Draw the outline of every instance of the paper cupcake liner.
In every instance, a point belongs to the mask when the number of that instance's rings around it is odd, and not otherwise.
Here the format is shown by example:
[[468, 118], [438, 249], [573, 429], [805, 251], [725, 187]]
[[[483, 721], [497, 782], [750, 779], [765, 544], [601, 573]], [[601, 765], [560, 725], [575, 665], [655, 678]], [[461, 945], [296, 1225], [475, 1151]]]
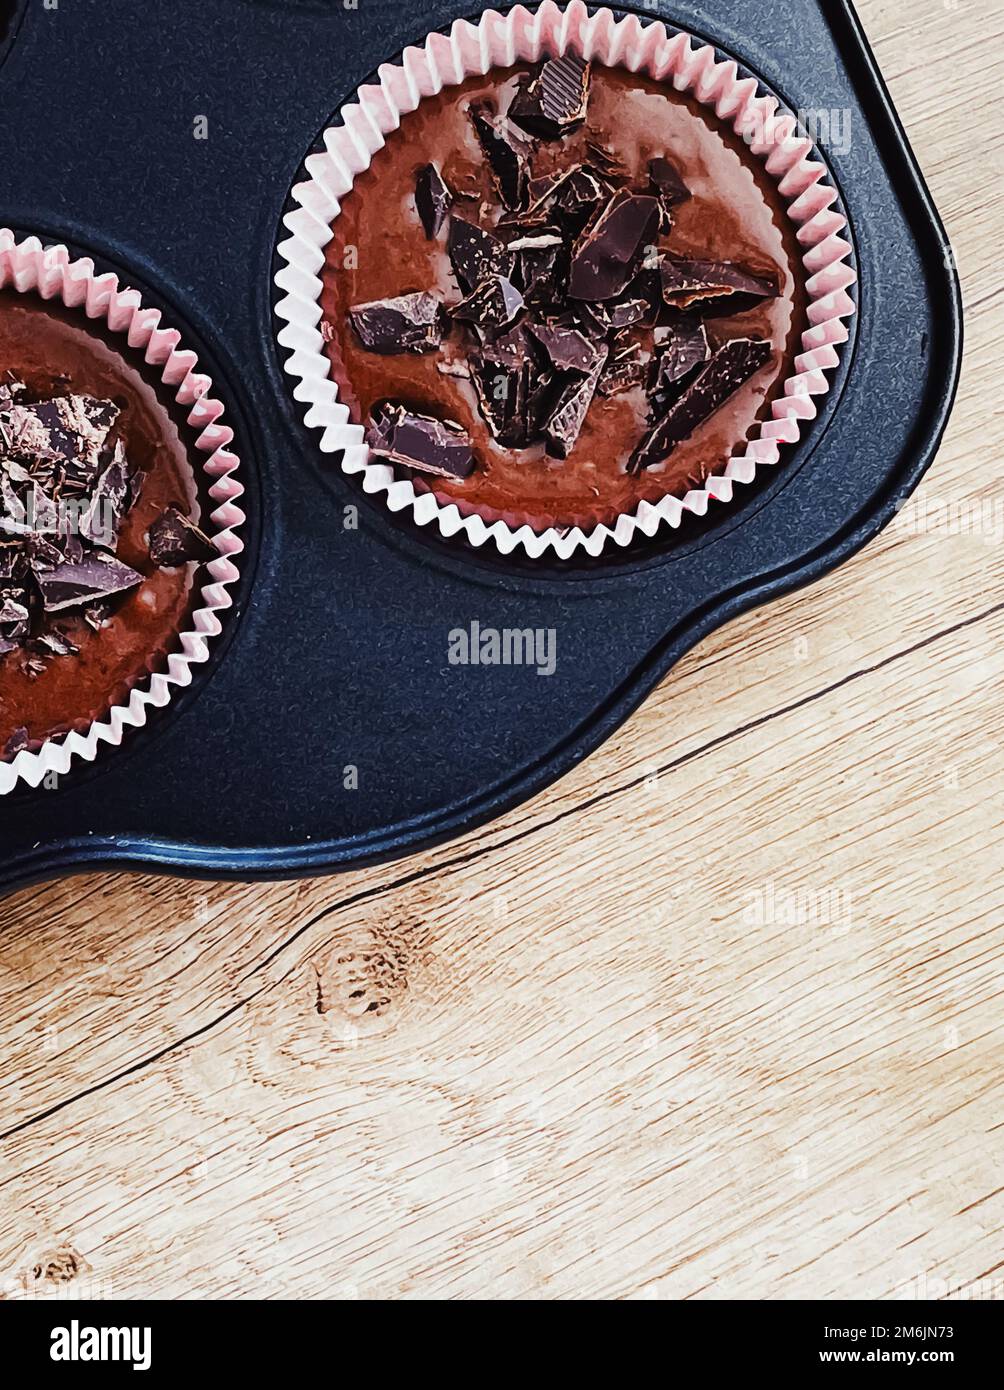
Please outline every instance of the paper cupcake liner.
[[[843, 235], [847, 220], [834, 206], [838, 196], [809, 139], [798, 133], [796, 120], [770, 94], [758, 95], [759, 83], [685, 32], [670, 33], [661, 22], [618, 17], [604, 8], [591, 13], [580, 0], [563, 7], [548, 0], [531, 12], [521, 5], [504, 14], [489, 9], [475, 25], [463, 19], [404, 52], [401, 63], [380, 66], [379, 83], [362, 87], [340, 113], [343, 123], [324, 130], [324, 149], [305, 160], [306, 179], [291, 192], [298, 207], [283, 219], [290, 236], [276, 248], [285, 265], [274, 278], [284, 297], [276, 304], [279, 346], [290, 351], [284, 370], [297, 382], [293, 397], [306, 405], [305, 424], [321, 431], [320, 448], [326, 453], [341, 453], [341, 470], [359, 478], [366, 493], [381, 494], [392, 512], [409, 512], [417, 525], [435, 527], [444, 538], [463, 537], [477, 548], [491, 542], [505, 555], [520, 549], [532, 558], [600, 554], [609, 543], [624, 547], [638, 536], [653, 537], [662, 525], [679, 526], [686, 512], [704, 516], [712, 500], [729, 503], [736, 483], [752, 483], [759, 466], [777, 464], [781, 446], [799, 441], [802, 423], [817, 416], [816, 399], [826, 393], [855, 305], [847, 290], [857, 277], [846, 259], [853, 248]], [[773, 392], [770, 415], [724, 469], [681, 497], [668, 496], [621, 515], [613, 525], [542, 529], [487, 520], [396, 475], [391, 465], [372, 456], [333, 379], [320, 328], [323, 256], [342, 200], [399, 123], [428, 96], [494, 69], [570, 51], [608, 66], [640, 72], [690, 94], [737, 133], [762, 132], [747, 144], [776, 182], [804, 252], [807, 327], [793, 373]]]
[[71, 258], [66, 246], [43, 246], [35, 236], [18, 242], [11, 231], [0, 228], [0, 288], [59, 301], [93, 319], [105, 320], [111, 333], [122, 335], [174, 392], [177, 402], [187, 410], [187, 422], [197, 433], [195, 448], [204, 456], [201, 465], [210, 499], [217, 505], [202, 524], [221, 554], [203, 567], [209, 578], [198, 592], [188, 628], [177, 636], [177, 650], [166, 659], [166, 670], [140, 679], [124, 704], [114, 705], [84, 732], [73, 732], [47, 740], [38, 751], [25, 750], [9, 761], [0, 761], [0, 796], [23, 782], [36, 788], [50, 773], [66, 774], [75, 758], [93, 762], [102, 744], [119, 746], [129, 729], [145, 726], [150, 709], [166, 706], [176, 691], [191, 684], [194, 669], [208, 660], [211, 642], [221, 631], [220, 615], [233, 605], [229, 588], [239, 576], [237, 560], [244, 546], [236, 532], [246, 517], [236, 502], [245, 491], [238, 478], [239, 458], [229, 449], [234, 433], [223, 420], [223, 404], [211, 396], [212, 378], [197, 370], [198, 355], [183, 346], [180, 332], [160, 327], [161, 311], [143, 305], [138, 290], [121, 288], [115, 274], [98, 274], [89, 258]]

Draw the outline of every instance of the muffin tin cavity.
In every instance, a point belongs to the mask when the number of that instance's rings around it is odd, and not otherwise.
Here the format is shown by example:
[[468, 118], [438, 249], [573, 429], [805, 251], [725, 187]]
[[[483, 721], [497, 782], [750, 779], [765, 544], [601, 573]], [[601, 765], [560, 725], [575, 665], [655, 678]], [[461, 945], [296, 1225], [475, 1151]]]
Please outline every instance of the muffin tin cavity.
[[[342, 470], [385, 501], [390, 511], [454, 543], [547, 561], [612, 555], [670, 535], [688, 517], [714, 516], [724, 504], [747, 499], [757, 471], [798, 462], [796, 446], [820, 414], [850, 332], [856, 278], [845, 214], [817, 150], [765, 84], [690, 34], [546, 0], [535, 12], [486, 13], [476, 25], [462, 20], [386, 65], [343, 107], [305, 163], [279, 247], [279, 343], [323, 452], [337, 454]], [[534, 317], [528, 300], [494, 357], [490, 346], [464, 353], [451, 329], [439, 364], [425, 354], [373, 355], [345, 323], [356, 283], [369, 303], [382, 282], [387, 296], [426, 288], [453, 300], [469, 290], [454, 233], [482, 237], [491, 189], [464, 190], [502, 147], [500, 198], [518, 209], [532, 202], [525, 179], [554, 163], [552, 139], [526, 147], [517, 124], [480, 115], [504, 109], [521, 79], [508, 65], [514, 53], [538, 63], [564, 53], [558, 91], [578, 73], [584, 128], [563, 135], [586, 182], [612, 180], [595, 204], [598, 215], [610, 195], [626, 214], [654, 202], [635, 144], [672, 154], [695, 187], [661, 206], [672, 229], [631, 283], [651, 311], [662, 302], [652, 277], [703, 263], [673, 257], [738, 258], [722, 272], [733, 278], [746, 255], [767, 272], [740, 278], [748, 291], [727, 296], [742, 312], [720, 314], [717, 288], [692, 311], [709, 322], [709, 362], [687, 376], [713, 376], [725, 338], [759, 337], [760, 356], [706, 418], [700, 414], [668, 458], [655, 446], [637, 471], [628, 455], [655, 415], [640, 380], [632, 396], [605, 397], [601, 355], [613, 350], [593, 336], [598, 369], [552, 374], [565, 386], [554, 404], [563, 428], [528, 429], [531, 448], [515, 458], [512, 430], [542, 411], [529, 384], [548, 372], [538, 342], [520, 326]], [[450, 458], [474, 460], [460, 476], [443, 478], [412, 471], [384, 428], [371, 421], [365, 441], [360, 425], [382, 380], [392, 396], [396, 377], [418, 416], [403, 423], [410, 439], [427, 414], [461, 423]], [[407, 212], [414, 195], [409, 175], [429, 148], [460, 190], [432, 233]], [[527, 294], [527, 267], [506, 248], [505, 224], [524, 215], [504, 208], [484, 256]], [[484, 149], [479, 166], [445, 162], [476, 132]], [[569, 298], [558, 303], [576, 314], [576, 268], [586, 255], [574, 259]], [[504, 375], [505, 410], [498, 410], [488, 387]], [[597, 327], [596, 304], [574, 319], [588, 333]], [[546, 230], [559, 231], [563, 213], [552, 208]], [[566, 238], [579, 249], [591, 234], [580, 230]], [[639, 338], [643, 361], [652, 361], [652, 342]], [[467, 384], [436, 372], [469, 371]], [[592, 57], [593, 82], [581, 70], [586, 55]], [[448, 254], [457, 283], [441, 270]], [[680, 295], [684, 309], [702, 296]]]

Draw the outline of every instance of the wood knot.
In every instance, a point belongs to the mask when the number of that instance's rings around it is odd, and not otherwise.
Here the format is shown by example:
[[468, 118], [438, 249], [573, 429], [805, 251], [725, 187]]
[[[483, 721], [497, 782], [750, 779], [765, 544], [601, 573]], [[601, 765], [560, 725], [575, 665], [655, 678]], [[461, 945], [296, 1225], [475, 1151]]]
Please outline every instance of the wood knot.
[[424, 957], [423, 933], [417, 928], [361, 923], [342, 926], [327, 949], [312, 961], [315, 977], [315, 1008], [318, 1015], [327, 1016], [347, 1041], [388, 1032], [394, 1027], [409, 991], [411, 974]]
[[30, 1281], [34, 1283], [67, 1284], [83, 1273], [89, 1271], [91, 1267], [83, 1256], [69, 1245], [42, 1252], [30, 1270]]

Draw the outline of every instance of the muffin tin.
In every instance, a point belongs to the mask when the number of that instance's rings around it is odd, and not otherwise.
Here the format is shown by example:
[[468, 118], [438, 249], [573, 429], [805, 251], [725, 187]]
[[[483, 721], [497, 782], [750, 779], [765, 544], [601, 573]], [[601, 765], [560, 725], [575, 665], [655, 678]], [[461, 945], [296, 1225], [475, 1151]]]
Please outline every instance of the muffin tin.
[[[604, 559], [543, 568], [438, 541], [395, 519], [332, 466], [305, 425], [276, 349], [272, 280], [290, 186], [331, 114], [377, 66], [432, 30], [486, 6], [370, 0], [350, 11], [334, 0], [118, 0], [46, 10], [38, 0], [22, 0], [0, 45], [0, 115], [6, 135], [0, 225], [65, 244], [135, 285], [197, 349], [233, 424], [247, 490], [246, 558], [225, 632], [191, 688], [121, 746], [70, 772], [54, 790], [20, 789], [0, 800], [0, 886], [90, 867], [124, 865], [214, 876], [295, 876], [391, 858], [443, 840], [499, 815], [561, 774], [609, 735], [687, 648], [734, 614], [813, 579], [854, 553], [889, 520], [931, 462], [954, 395], [961, 347], [960, 298], [950, 250], [851, 8], [844, 0], [802, 0], [797, 28], [783, 0], [715, 0], [612, 7], [686, 29], [737, 58], [791, 109], [850, 109], [850, 148], [823, 149], [850, 220], [860, 306], [821, 416], [762, 486], [669, 539]], [[529, 666], [458, 667], [447, 663], [448, 632], [478, 622], [485, 628], [554, 629], [558, 664], [550, 677]], [[208, 118], [208, 140], [193, 138], [197, 117]], [[358, 507], [358, 529], [345, 528], [346, 507]]]

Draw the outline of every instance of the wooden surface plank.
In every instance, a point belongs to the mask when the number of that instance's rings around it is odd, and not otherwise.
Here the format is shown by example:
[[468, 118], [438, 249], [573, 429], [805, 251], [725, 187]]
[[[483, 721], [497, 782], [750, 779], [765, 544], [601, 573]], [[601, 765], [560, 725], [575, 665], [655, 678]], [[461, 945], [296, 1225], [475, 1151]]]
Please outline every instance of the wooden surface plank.
[[75, 1291], [124, 1296], [867, 1297], [964, 1287], [1000, 1297], [1004, 1174], [1002, 1090], [1002, 758], [999, 719], [1004, 623], [1004, 423], [998, 382], [1004, 297], [1001, 15], [974, 4], [867, 0], [861, 15], [953, 239], [967, 298], [967, 355], [958, 408], [920, 499], [983, 506], [996, 527], [977, 537], [920, 527], [912, 507], [864, 554], [814, 587], [737, 621], [692, 652], [621, 732], [558, 786], [486, 829], [428, 855], [337, 879], [262, 887], [97, 874], [29, 890], [0, 904], [0, 1296]]

